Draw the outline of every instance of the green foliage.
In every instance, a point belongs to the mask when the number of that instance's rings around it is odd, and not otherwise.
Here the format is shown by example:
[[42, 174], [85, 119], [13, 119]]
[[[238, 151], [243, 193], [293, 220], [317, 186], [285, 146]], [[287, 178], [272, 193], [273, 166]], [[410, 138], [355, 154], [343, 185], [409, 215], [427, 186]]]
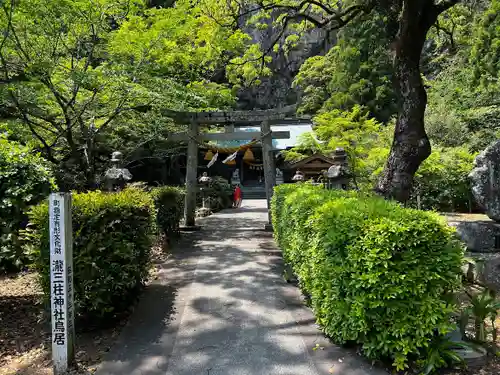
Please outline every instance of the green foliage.
[[206, 198], [207, 199], [206, 203], [214, 213], [223, 209], [230, 208], [232, 205], [232, 196], [233, 190], [230, 183], [224, 178], [219, 176], [212, 177], [212, 179], [208, 187], [204, 188], [204, 193], [199, 195], [198, 196], [198, 206], [202, 206], [202, 201], [203, 194]]
[[471, 204], [472, 197], [468, 175], [472, 169], [475, 155], [470, 153], [466, 147], [458, 147], [456, 148], [435, 148], [429, 158], [424, 161], [415, 175], [415, 183], [410, 202], [413, 207], [417, 207], [417, 203], [416, 196], [420, 195], [421, 205], [422, 209], [428, 209], [442, 211], [470, 212], [473, 208]]
[[[408, 204], [412, 207], [427, 210], [435, 210], [443, 212], [469, 212], [476, 208], [473, 203], [468, 175], [472, 169], [476, 153], [471, 153], [466, 146], [460, 147], [434, 147], [432, 153], [421, 165], [415, 175], [414, 185]], [[364, 170], [360, 175], [368, 177], [362, 181], [362, 187], [369, 190], [380, 174], [389, 153], [389, 146], [384, 147], [375, 147], [369, 150], [368, 155], [363, 161]], [[417, 196], [421, 197], [419, 207]]]
[[291, 161], [297, 161], [306, 157], [311, 154], [318, 153], [322, 153], [326, 154], [328, 152], [327, 147], [324, 141], [318, 140], [315, 131], [302, 133], [298, 136], [296, 145], [292, 148], [288, 150], [284, 150], [283, 154], [286, 160]]
[[326, 149], [332, 151], [339, 147], [343, 147], [347, 152], [350, 166], [354, 174], [357, 176], [359, 171], [364, 169], [363, 159], [367, 156], [369, 150], [376, 145], [379, 141], [378, 135], [381, 130], [380, 124], [373, 118], [370, 119], [367, 112], [361, 107], [357, 105], [349, 112], [344, 112], [337, 110], [326, 112], [319, 115], [314, 118], [315, 127], [314, 131], [318, 139], [326, 143]]
[[426, 115], [426, 128], [431, 140], [440, 146], [453, 147], [468, 145], [472, 151], [481, 151], [494, 140], [499, 138], [500, 125], [498, 121], [500, 108], [498, 102], [500, 91], [492, 86], [486, 87], [474, 84], [473, 69], [465, 58], [456, 57], [449, 65], [444, 68], [430, 84], [429, 95], [429, 105]]
[[365, 161], [372, 149], [385, 143], [386, 131], [382, 127], [380, 123], [373, 118], [369, 118], [367, 110], [356, 104], [350, 111], [346, 111], [334, 110], [321, 113], [313, 118], [314, 128], [312, 132], [303, 134], [299, 137], [297, 145], [290, 150], [285, 152], [285, 156], [287, 160], [296, 160], [309, 154], [319, 152], [327, 155], [333, 152], [337, 147], [341, 147], [346, 150], [350, 167], [356, 178], [362, 181], [367, 178]]
[[27, 147], [8, 141], [0, 135], [0, 267], [0, 271], [12, 271], [26, 265], [29, 260], [22, 248], [19, 238], [19, 232], [26, 224], [28, 207], [38, 203], [47, 197], [50, 192], [55, 188], [54, 180], [48, 164], [37, 154]]
[[186, 1], [178, 1], [174, 6], [165, 8], [154, 8], [129, 16], [126, 22], [118, 29], [110, 43], [110, 49], [113, 54], [122, 61], [132, 60], [137, 61], [143, 60], [148, 62], [147, 69], [157, 74], [192, 81], [196, 81], [213, 73], [226, 61], [225, 54], [230, 53], [243, 53], [248, 36], [239, 30], [229, 30], [221, 27], [207, 14], [200, 7]]
[[458, 364], [465, 367], [465, 361], [457, 354], [456, 350], [459, 349], [467, 348], [467, 344], [461, 343], [453, 342], [445, 337], [437, 335], [433, 338], [428, 347], [424, 349], [423, 358], [419, 363], [422, 368], [422, 372], [418, 375], [427, 375], [435, 373], [439, 368], [450, 367]]
[[[19, 137], [23, 143], [33, 142], [45, 158], [56, 166], [58, 182], [67, 189], [95, 188], [105, 166], [103, 161], [113, 150], [113, 144], [125, 145], [121, 151], [133, 154], [137, 149], [165, 139], [167, 134], [176, 127], [160, 112], [163, 107], [180, 110], [216, 109], [234, 105], [234, 95], [228, 86], [209, 81], [231, 51], [241, 45], [243, 38], [218, 26], [198, 8], [185, 3], [166, 9], [147, 9], [143, 1], [118, 0], [73, 1], [63, 0], [27, 0], [20, 2], [6, 2], [0, 20], [0, 29], [4, 31], [0, 51], [0, 73], [2, 77], [0, 88], [1, 113], [13, 119], [10, 123], [3, 123], [2, 127], [24, 128], [20, 131], [9, 131], [12, 137]], [[126, 127], [128, 142], [121, 137]]]
[[152, 189], [151, 194], [155, 203], [157, 224], [162, 234], [166, 235], [168, 239], [179, 234], [179, 224], [184, 212], [184, 206], [185, 190], [179, 187], [167, 186], [164, 186]]
[[498, 0], [465, 2], [452, 8], [440, 16], [437, 26], [429, 36], [429, 44], [435, 48], [427, 52], [426, 73], [429, 79], [426, 83], [431, 87], [428, 91], [429, 105], [426, 112], [426, 128], [432, 141], [442, 146], [453, 147], [467, 145], [474, 152], [482, 150], [491, 142], [499, 138], [498, 121], [500, 90], [498, 83], [498, 71], [495, 67], [498, 63], [498, 42], [500, 35], [498, 24], [498, 14], [499, 4]]
[[476, 26], [473, 41], [473, 47], [471, 51], [471, 57], [475, 67], [475, 77], [485, 86], [493, 85], [498, 87], [498, 83], [500, 67], [500, 1], [496, 0], [492, 0], [490, 6], [481, 16], [479, 21]]
[[[150, 262], [150, 253], [155, 217], [155, 207], [151, 196], [140, 189], [129, 188], [121, 192], [112, 194], [99, 192], [73, 194], [72, 220], [73, 220], [74, 283], [76, 315], [81, 318], [88, 319], [93, 323], [114, 317], [127, 309], [148, 275]], [[47, 300], [50, 296], [50, 263], [48, 203], [43, 203], [30, 210], [30, 227], [26, 234], [26, 242], [35, 258], [35, 267], [41, 278], [41, 283]]]
[[306, 184], [277, 186], [272, 202], [272, 216], [276, 239], [287, 263], [291, 265], [299, 280], [302, 289], [310, 296], [311, 304], [318, 322], [328, 336], [338, 343], [356, 342], [362, 345], [363, 352], [370, 358], [391, 358], [395, 367], [400, 370], [406, 368], [410, 357], [419, 355], [428, 346], [436, 332], [442, 335], [451, 330], [450, 315], [454, 308], [445, 296], [460, 286], [461, 269], [463, 250], [454, 237], [454, 230], [437, 214], [403, 208], [396, 204], [377, 197], [364, 196], [353, 192], [329, 191]]
[[498, 300], [492, 291], [485, 289], [480, 293], [473, 295], [468, 293], [470, 300], [470, 304], [462, 311], [461, 318], [461, 323], [462, 335], [465, 335], [465, 328], [470, 318], [474, 319], [475, 340], [479, 342], [486, 342], [487, 335], [486, 324], [486, 320], [490, 318], [492, 329], [493, 341], [496, 342], [496, 328], [495, 324], [500, 308], [500, 300]]

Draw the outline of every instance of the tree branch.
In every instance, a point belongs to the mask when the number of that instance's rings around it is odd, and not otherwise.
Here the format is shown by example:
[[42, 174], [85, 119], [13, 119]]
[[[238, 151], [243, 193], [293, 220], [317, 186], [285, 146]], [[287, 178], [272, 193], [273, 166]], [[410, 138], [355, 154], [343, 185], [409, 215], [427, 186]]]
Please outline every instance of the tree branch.
[[22, 118], [29, 128], [32, 134], [41, 142], [43, 146], [46, 151], [47, 159], [53, 163], [57, 163], [57, 160], [53, 157], [52, 150], [53, 145], [49, 146], [48, 142], [36, 131], [34, 127], [34, 123], [30, 120], [28, 114], [20, 109], [22, 108], [15, 95], [10, 91], [10, 96], [16, 105], [16, 106], [20, 111]]
[[313, 0], [305, 0], [296, 6], [272, 5], [264, 6], [262, 3], [262, 10], [265, 6], [267, 9], [287, 9], [296, 12], [283, 17], [282, 22], [281, 29], [268, 48], [257, 58], [247, 60], [241, 63], [229, 63], [233, 65], [242, 65], [253, 62], [261, 61], [261, 66], [265, 65], [265, 57], [270, 54], [274, 48], [284, 36], [287, 30], [288, 25], [293, 21], [306, 21], [311, 23], [318, 28], [323, 28], [330, 32], [346, 25], [357, 17], [363, 13], [368, 14], [375, 8], [376, 0], [372, 0], [365, 4], [358, 4], [347, 7], [344, 11], [336, 12], [328, 7], [329, 16], [323, 19], [319, 19], [309, 13], [301, 12], [302, 8], [307, 5], [316, 5], [320, 2]]
[[25, 59], [29, 61], [29, 55], [25, 52], [23, 47], [18, 37], [13, 25], [12, 20], [12, 13], [14, 6], [14, 0], [11, 0], [11, 8], [10, 6], [11, 11], [9, 13], [5, 5], [2, 7], [7, 17], [8, 17], [7, 28], [11, 33], [15, 41], [17, 48], [21, 54], [25, 57]]
[[440, 21], [436, 21], [434, 25], [434, 26], [438, 32], [442, 32], [449, 37], [451, 49], [452, 48], [454, 51], [455, 47], [454, 35], [453, 31], [448, 30], [440, 25], [439, 22]]

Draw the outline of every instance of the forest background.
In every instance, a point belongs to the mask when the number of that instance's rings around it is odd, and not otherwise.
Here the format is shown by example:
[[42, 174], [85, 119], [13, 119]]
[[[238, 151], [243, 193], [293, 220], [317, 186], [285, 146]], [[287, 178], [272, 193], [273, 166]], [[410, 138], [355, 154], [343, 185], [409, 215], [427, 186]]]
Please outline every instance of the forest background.
[[[398, 2], [399, 35], [395, 38], [390, 29], [395, 22], [384, 1], [304, 1], [282, 0], [249, 2], [205, 0], [153, 0], [9, 1], [2, 2], [0, 52], [0, 131], [7, 145], [40, 153], [60, 188], [82, 190], [97, 188], [112, 151], [119, 150], [124, 153], [128, 167], [149, 167], [168, 162], [172, 171], [184, 147], [168, 140], [168, 135], [181, 128], [162, 114], [162, 109], [202, 111], [241, 108], [266, 108], [298, 102], [302, 113], [313, 115], [314, 131], [302, 136], [298, 145], [286, 154], [288, 159], [296, 159], [315, 152], [328, 153], [341, 146], [347, 149], [359, 188], [372, 189], [388, 169], [395, 124], [413, 120], [404, 119], [405, 102], [395, 64], [401, 47], [394, 47], [395, 40], [405, 44], [402, 33], [409, 2]], [[499, 136], [499, 114], [500, 0], [472, 1], [417, 1], [423, 12], [440, 7], [434, 22], [426, 29], [420, 53], [416, 55], [420, 78], [427, 93], [424, 122], [432, 153], [418, 155], [405, 174], [415, 175], [415, 180], [399, 188], [404, 194], [387, 185], [382, 193], [415, 205], [418, 194], [421, 208], [466, 212], [475, 210], [467, 178], [476, 154]], [[395, 164], [403, 165], [410, 156], [401, 154]], [[322, 26], [317, 19], [330, 21]]]

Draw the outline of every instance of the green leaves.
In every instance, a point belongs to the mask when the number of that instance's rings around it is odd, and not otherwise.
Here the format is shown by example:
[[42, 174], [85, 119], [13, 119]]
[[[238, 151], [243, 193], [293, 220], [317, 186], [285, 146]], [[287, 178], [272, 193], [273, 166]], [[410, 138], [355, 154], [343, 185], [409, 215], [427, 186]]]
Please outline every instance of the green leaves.
[[350, 111], [333, 110], [323, 112], [313, 118], [314, 128], [312, 132], [302, 134], [298, 140], [298, 144], [292, 150], [284, 152], [288, 160], [298, 159], [302, 156], [312, 152], [314, 153], [318, 152], [326, 154], [333, 152], [338, 147], [342, 147], [347, 151], [351, 171], [355, 174], [357, 179], [366, 179], [369, 175], [366, 160], [370, 153], [382, 146], [385, 141], [385, 134], [383, 133], [381, 124], [373, 118], [370, 118], [367, 109], [355, 104]]
[[124, 153], [134, 154], [135, 150], [153, 139], [160, 142], [172, 128], [171, 121], [161, 114], [160, 107], [177, 110], [222, 109], [234, 105], [234, 94], [227, 85], [212, 82], [211, 78], [235, 55], [242, 54], [247, 36], [241, 32], [229, 30], [221, 27], [198, 7], [193, 7], [185, 0], [168, 9], [147, 9], [144, 1], [120, 0], [82, 0], [78, 1], [58, 0], [28, 0], [20, 2], [8, 2], [0, 20], [0, 26], [4, 31], [1, 45], [0, 74], [7, 83], [0, 85], [0, 102], [17, 121], [3, 125], [24, 142], [33, 142], [61, 173], [57, 174], [59, 184], [69, 189], [95, 188], [103, 168], [102, 156], [114, 150], [112, 145], [119, 145]]
[[423, 162], [415, 176], [414, 190], [409, 203], [414, 207], [417, 207], [417, 195], [419, 196], [421, 208], [448, 212], [452, 211], [467, 212], [472, 209], [471, 204], [470, 182], [467, 176], [472, 169], [474, 160], [476, 154], [471, 152], [465, 147], [444, 148], [436, 147], [428, 159]]
[[297, 276], [301, 287], [310, 298], [317, 320], [326, 334], [339, 343], [358, 342], [367, 356], [374, 359], [389, 357], [394, 360], [394, 365], [399, 371], [407, 367], [410, 356], [420, 355], [437, 330], [441, 334], [451, 331], [450, 317], [453, 307], [444, 294], [460, 286], [463, 249], [455, 243], [453, 231], [438, 215], [404, 208], [377, 197], [366, 197], [355, 192], [329, 191], [306, 184], [277, 186], [272, 201], [272, 217], [275, 236], [285, 259]]
[[423, 358], [418, 362], [422, 368], [422, 371], [418, 375], [427, 375], [435, 373], [440, 368], [459, 365], [463, 367], [466, 365], [463, 359], [456, 352], [457, 349], [464, 349], [471, 346], [465, 343], [454, 342], [443, 336], [434, 336], [426, 348], [424, 349], [422, 354]]
[[150, 73], [184, 79], [195, 80], [213, 73], [223, 61], [224, 56], [230, 53], [243, 53], [243, 46], [247, 39], [246, 35], [238, 31], [233, 32], [218, 25], [199, 8], [182, 1], [176, 3], [173, 7], [147, 10], [142, 14], [138, 14], [131, 17], [113, 34], [110, 40], [109, 49], [113, 59], [124, 61], [142, 61], [144, 66]]
[[184, 203], [185, 191], [180, 188], [169, 186], [163, 186], [152, 190], [151, 193], [155, 204], [156, 212], [156, 218], [160, 231], [169, 238], [178, 235], [179, 229], [179, 223], [184, 212]]
[[13, 142], [9, 142], [0, 135], [0, 267], [0, 271], [12, 271], [28, 263], [29, 257], [24, 252], [18, 237], [21, 231], [25, 226], [27, 212], [31, 206], [40, 202], [56, 187], [49, 165], [37, 154], [32, 149]]
[[[73, 209], [72, 213], [74, 248], [74, 281], [76, 309], [79, 318], [90, 319], [93, 323], [106, 319], [113, 318], [128, 308], [132, 300], [137, 295], [138, 289], [145, 280], [149, 271], [150, 253], [155, 225], [155, 206], [151, 197], [147, 192], [136, 188], [130, 188], [121, 192], [111, 194], [98, 191], [73, 195]], [[39, 271], [46, 298], [50, 298], [50, 281], [48, 204], [44, 203], [33, 208], [30, 214], [30, 228], [25, 234], [26, 243], [35, 259], [35, 268]]]
[[489, 8], [482, 16], [475, 30], [474, 39], [474, 44], [470, 54], [475, 65], [475, 76], [484, 86], [495, 85], [498, 87], [498, 82], [500, 67], [500, 5], [500, 1], [496, 0], [492, 0]]
[[492, 291], [486, 289], [479, 293], [471, 296], [469, 293], [470, 303], [461, 313], [461, 325], [462, 335], [466, 336], [465, 329], [470, 318], [474, 318], [475, 340], [479, 342], [486, 342], [486, 320], [490, 318], [492, 325], [492, 333], [495, 344], [496, 340], [496, 329], [495, 322], [498, 315], [498, 311], [500, 310], [500, 302]]

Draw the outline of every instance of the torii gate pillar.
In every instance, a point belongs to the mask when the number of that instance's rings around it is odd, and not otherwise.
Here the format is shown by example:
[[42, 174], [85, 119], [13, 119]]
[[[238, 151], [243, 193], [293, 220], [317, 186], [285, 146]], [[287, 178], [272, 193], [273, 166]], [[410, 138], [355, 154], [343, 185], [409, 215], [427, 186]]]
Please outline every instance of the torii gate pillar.
[[266, 230], [272, 230], [272, 225], [270, 205], [274, 187], [276, 184], [276, 178], [275, 171], [274, 158], [272, 148], [272, 138], [270, 122], [266, 120], [261, 123], [262, 147], [263, 161], [266, 193], [268, 212], [268, 223], [266, 226]]
[[198, 130], [198, 124], [194, 121], [190, 121], [188, 135], [189, 137], [187, 151], [187, 160], [186, 183], [185, 209], [184, 214], [184, 223], [185, 227], [182, 229], [196, 229], [195, 222], [196, 201], [197, 189], [197, 180], [198, 158], [198, 146], [197, 142]]

